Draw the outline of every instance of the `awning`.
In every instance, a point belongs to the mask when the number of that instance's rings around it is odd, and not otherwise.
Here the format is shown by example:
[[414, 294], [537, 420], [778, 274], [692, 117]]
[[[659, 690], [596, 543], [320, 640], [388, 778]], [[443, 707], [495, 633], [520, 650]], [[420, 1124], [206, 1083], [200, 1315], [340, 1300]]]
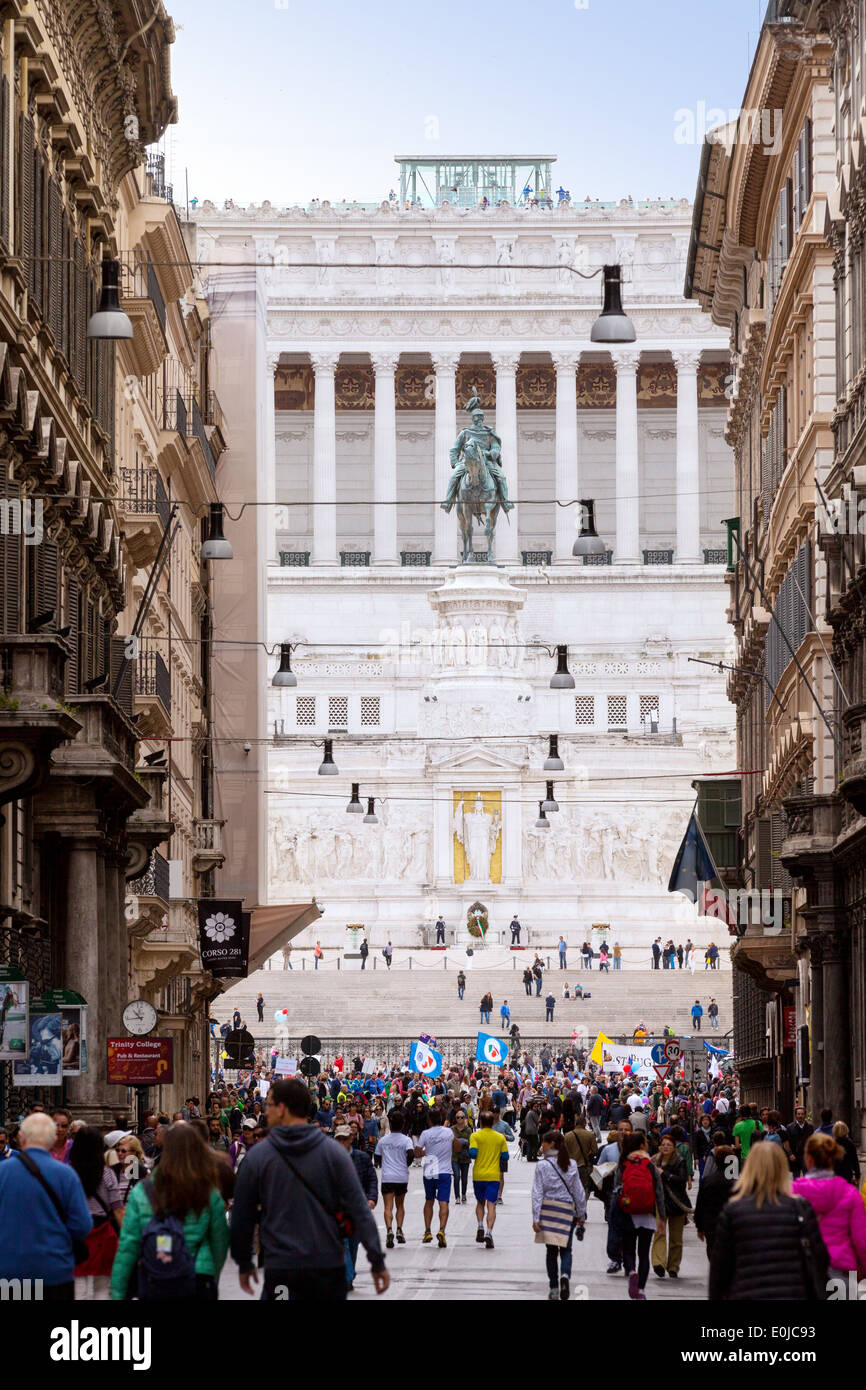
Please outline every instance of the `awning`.
[[322, 916], [322, 910], [314, 903], [260, 906], [252, 909], [249, 950], [249, 974], [260, 968], [268, 958], [296, 937], [302, 930]]

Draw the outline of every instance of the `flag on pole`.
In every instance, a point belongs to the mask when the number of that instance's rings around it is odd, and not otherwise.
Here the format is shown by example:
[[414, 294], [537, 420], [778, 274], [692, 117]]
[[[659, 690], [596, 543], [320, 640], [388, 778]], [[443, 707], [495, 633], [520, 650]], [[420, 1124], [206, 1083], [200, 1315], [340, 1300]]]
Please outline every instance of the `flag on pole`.
[[714, 917], [726, 923], [730, 931], [736, 934], [737, 922], [727, 900], [727, 894], [694, 810], [690, 818], [685, 835], [675, 858], [668, 886], [668, 892], [681, 892], [698, 906], [698, 915]]
[[589, 1055], [589, 1060], [599, 1066], [603, 1066], [603, 1044], [612, 1044], [612, 1040], [607, 1037], [603, 1032], [599, 1032], [597, 1039]]
[[409, 1069], [429, 1078], [435, 1078], [441, 1074], [443, 1065], [443, 1055], [420, 1040], [412, 1043], [409, 1055]]
[[507, 1044], [493, 1035], [478, 1032], [477, 1037], [476, 1060], [495, 1065], [503, 1063], [507, 1057]]

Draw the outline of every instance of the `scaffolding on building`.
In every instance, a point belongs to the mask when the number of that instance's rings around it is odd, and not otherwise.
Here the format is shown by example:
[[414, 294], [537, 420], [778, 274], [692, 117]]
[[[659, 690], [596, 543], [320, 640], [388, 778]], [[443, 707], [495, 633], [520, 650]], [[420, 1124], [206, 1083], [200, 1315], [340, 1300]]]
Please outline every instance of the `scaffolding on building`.
[[495, 206], [503, 202], [513, 205], [552, 199], [552, 166], [557, 156], [491, 156], [394, 156], [400, 170], [400, 206], [442, 206], [470, 207], [485, 205]]

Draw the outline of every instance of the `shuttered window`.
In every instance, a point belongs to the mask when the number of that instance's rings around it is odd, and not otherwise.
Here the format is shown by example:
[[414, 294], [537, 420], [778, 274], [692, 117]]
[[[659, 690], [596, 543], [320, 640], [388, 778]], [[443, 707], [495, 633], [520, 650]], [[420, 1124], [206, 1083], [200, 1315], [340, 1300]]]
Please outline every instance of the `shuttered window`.
[[779, 485], [787, 463], [788, 452], [787, 443], [787, 388], [781, 387], [772, 411], [768, 433], [763, 445], [762, 466], [763, 516], [766, 524], [769, 518], [773, 498]]
[[769, 707], [772, 695], [782, 675], [792, 658], [788, 645], [782, 635], [783, 631], [795, 653], [811, 628], [809, 612], [812, 606], [811, 542], [806, 541], [800, 548], [782, 584], [773, 610], [774, 620], [767, 629], [765, 649], [765, 669], [768, 684], [765, 693], [765, 709]]
[[80, 636], [81, 626], [81, 600], [78, 581], [70, 576], [66, 582], [66, 594], [64, 608], [64, 625], [69, 627], [70, 631], [67, 639], [71, 648], [71, 654], [66, 666], [65, 675], [66, 694], [80, 694], [80, 658], [81, 640]]
[[[20, 633], [22, 617], [22, 589], [23, 585], [22, 566], [23, 540], [20, 534], [11, 534], [11, 518], [8, 507], [4, 506], [0, 515], [0, 632], [12, 634]], [[20, 488], [9, 476], [9, 464], [0, 457], [0, 504], [20, 499]]]
[[57, 630], [60, 626], [58, 610], [58, 550], [55, 543], [44, 541], [38, 545], [25, 547], [27, 558], [27, 585], [26, 608], [28, 625], [50, 613], [52, 618], [40, 623], [40, 630]]
[[10, 150], [11, 110], [9, 84], [5, 75], [0, 78], [0, 240], [7, 251], [11, 246], [10, 200], [9, 194], [11, 185]]
[[22, 113], [19, 118], [18, 137], [16, 213], [16, 242], [18, 255], [22, 262], [30, 296], [35, 294], [36, 265], [34, 261], [34, 233], [35, 223], [34, 200], [34, 142], [32, 121]]

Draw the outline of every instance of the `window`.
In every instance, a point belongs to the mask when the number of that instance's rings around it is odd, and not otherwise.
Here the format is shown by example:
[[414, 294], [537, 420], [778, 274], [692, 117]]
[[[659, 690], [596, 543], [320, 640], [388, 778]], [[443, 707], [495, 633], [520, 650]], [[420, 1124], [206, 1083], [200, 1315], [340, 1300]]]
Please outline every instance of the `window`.
[[380, 696], [368, 696], [366, 697], [361, 697], [361, 727], [378, 727], [380, 723]]
[[639, 712], [641, 724], [653, 720], [658, 724], [659, 718], [659, 697], [656, 695], [645, 695], [641, 694], [639, 698]]
[[623, 695], [607, 696], [608, 718], [608, 728], [613, 729], [627, 727], [627, 697]]
[[346, 729], [348, 725], [348, 696], [337, 697], [331, 696], [329, 700], [329, 706], [328, 726], [332, 729]]
[[595, 699], [594, 695], [575, 696], [575, 724], [583, 726], [595, 726]]
[[316, 698], [312, 696], [297, 696], [296, 701], [296, 726], [313, 727], [316, 723]]

